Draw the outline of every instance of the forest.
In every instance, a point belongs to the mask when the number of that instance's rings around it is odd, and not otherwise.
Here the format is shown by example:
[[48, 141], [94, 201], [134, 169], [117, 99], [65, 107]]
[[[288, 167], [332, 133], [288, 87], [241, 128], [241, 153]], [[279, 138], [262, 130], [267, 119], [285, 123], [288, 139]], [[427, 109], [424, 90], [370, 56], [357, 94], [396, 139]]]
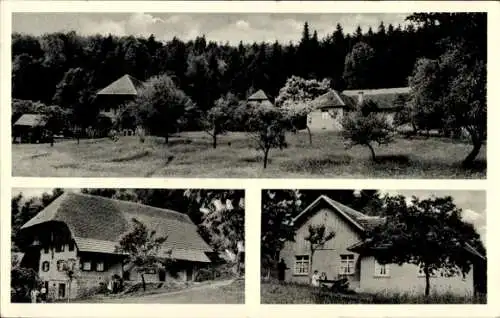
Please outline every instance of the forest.
[[[287, 79], [293, 75], [308, 79], [329, 79], [332, 87], [337, 90], [359, 88], [368, 89], [408, 86], [408, 79], [418, 58], [435, 59], [445, 51], [445, 39], [452, 40], [458, 37], [466, 40], [476, 56], [484, 60], [486, 56], [486, 14], [440, 13], [425, 14], [418, 13], [407, 16], [409, 23], [405, 26], [380, 23], [376, 30], [357, 28], [354, 34], [345, 33], [341, 24], [332, 21], [332, 32], [321, 39], [308, 23], [304, 23], [302, 35], [297, 33], [298, 43], [240, 43], [236, 46], [208, 41], [203, 34], [186, 42], [175, 38], [166, 42], [158, 41], [153, 34], [147, 38], [128, 36], [119, 37], [111, 35], [81, 36], [75, 32], [46, 34], [39, 36], [12, 34], [12, 98], [35, 101], [48, 105], [56, 104], [64, 108], [76, 109], [84, 107], [86, 112], [79, 112], [79, 116], [85, 116], [88, 126], [95, 120], [96, 110], [94, 103], [95, 92], [125, 74], [129, 74], [142, 81], [156, 75], [167, 74], [174, 80], [176, 85], [189, 96], [201, 111], [206, 111], [213, 106], [214, 101], [230, 92], [240, 99], [246, 98], [248, 94], [262, 88], [273, 101]], [[360, 41], [366, 45], [356, 46]]]

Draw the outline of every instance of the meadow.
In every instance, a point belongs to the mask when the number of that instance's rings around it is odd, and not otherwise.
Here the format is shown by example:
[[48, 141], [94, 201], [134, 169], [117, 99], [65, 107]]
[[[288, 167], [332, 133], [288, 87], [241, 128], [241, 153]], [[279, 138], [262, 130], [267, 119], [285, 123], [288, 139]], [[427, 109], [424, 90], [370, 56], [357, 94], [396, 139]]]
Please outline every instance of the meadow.
[[420, 294], [373, 294], [363, 293], [337, 294], [321, 290], [315, 287], [290, 283], [280, 284], [276, 282], [263, 282], [261, 285], [261, 303], [264, 304], [486, 304], [486, 296], [458, 296], [450, 294], [432, 294], [427, 298]]
[[358, 146], [345, 150], [341, 137], [335, 133], [322, 132], [313, 134], [313, 143], [309, 145], [309, 139], [307, 133], [288, 134], [286, 138], [288, 145], [287, 149], [271, 149], [268, 166], [265, 170], [262, 161], [262, 153], [256, 150], [254, 145], [245, 133], [231, 133], [219, 137], [217, 149], [213, 149], [210, 136], [202, 132], [186, 132], [169, 138], [169, 145], [165, 145], [163, 137], [147, 137], [144, 143], [139, 142], [139, 138], [135, 136], [120, 137], [117, 142], [108, 138], [96, 139], [82, 139], [79, 144], [74, 140], [58, 140], [52, 148], [49, 144], [12, 144], [12, 166], [13, 176], [26, 177], [211, 177], [238, 178], [429, 178], [486, 178], [486, 144], [481, 150], [474, 167], [464, 169], [460, 164], [471, 149], [471, 145], [464, 142], [435, 137], [426, 138], [420, 137], [412, 139], [399, 138], [392, 144], [375, 148], [379, 161], [371, 162], [369, 148]]

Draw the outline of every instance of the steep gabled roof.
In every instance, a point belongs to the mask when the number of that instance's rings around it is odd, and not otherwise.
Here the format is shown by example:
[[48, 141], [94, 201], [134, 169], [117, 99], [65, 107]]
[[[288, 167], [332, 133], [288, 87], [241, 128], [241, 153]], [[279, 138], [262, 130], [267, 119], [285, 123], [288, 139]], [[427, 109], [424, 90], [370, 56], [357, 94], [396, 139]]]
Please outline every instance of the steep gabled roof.
[[269, 100], [267, 96], [262, 89], [260, 89], [249, 97], [248, 98], [247, 100], [250, 101], [262, 101]]
[[344, 94], [334, 90], [331, 90], [326, 93], [318, 97], [311, 102], [311, 106], [315, 109], [334, 108], [345, 108], [352, 109], [356, 107], [357, 101], [354, 97], [345, 95]]
[[323, 194], [307, 207], [293, 219], [293, 223], [297, 223], [307, 215], [315, 210], [313, 209], [323, 202], [327, 203], [330, 207], [341, 214], [348, 222], [350, 224], [359, 231], [365, 232], [368, 231], [374, 227], [383, 223], [385, 219], [380, 217], [368, 216], [351, 208], [340, 203], [324, 195]]
[[41, 114], [23, 114], [14, 124], [14, 126], [27, 126], [31, 127], [42, 126], [45, 124], [45, 120]]
[[146, 225], [149, 230], [155, 230], [158, 236], [168, 236], [162, 248], [161, 254], [172, 250], [172, 257], [177, 259], [206, 262], [211, 262], [204, 253], [213, 251], [197, 232], [197, 227], [187, 215], [171, 210], [157, 208], [141, 204], [78, 193], [66, 192], [59, 197], [33, 218], [23, 225], [21, 229], [25, 229], [48, 222], [64, 222], [71, 232], [79, 251], [106, 253], [115, 253], [115, 249], [121, 237], [132, 229], [132, 219], [136, 219]]
[[137, 95], [137, 88], [141, 86], [142, 82], [131, 76], [127, 74], [116, 80], [109, 85], [98, 92], [97, 95], [129, 95], [133, 96]]

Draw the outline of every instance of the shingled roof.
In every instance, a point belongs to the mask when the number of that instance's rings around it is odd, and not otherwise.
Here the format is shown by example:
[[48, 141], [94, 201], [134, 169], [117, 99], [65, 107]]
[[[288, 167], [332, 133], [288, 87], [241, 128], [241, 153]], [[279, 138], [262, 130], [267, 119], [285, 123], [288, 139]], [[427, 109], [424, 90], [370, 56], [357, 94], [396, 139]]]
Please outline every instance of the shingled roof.
[[369, 231], [375, 227], [384, 223], [385, 219], [380, 217], [372, 216], [368, 216], [336, 201], [324, 195], [323, 194], [307, 207], [293, 219], [293, 223], [299, 223], [302, 219], [310, 213], [314, 211], [314, 208], [318, 206], [320, 203], [324, 202], [336, 211], [340, 213], [347, 221], [357, 229], [363, 232]]
[[348, 96], [334, 90], [331, 90], [326, 93], [314, 99], [311, 103], [312, 108], [316, 109], [335, 108], [355, 108], [357, 100], [351, 96]]
[[97, 95], [126, 95], [137, 96], [137, 88], [141, 86], [142, 82], [135, 78], [127, 74], [126, 74], [113, 82], [109, 85], [98, 92]]
[[260, 89], [249, 97], [248, 98], [247, 100], [250, 101], [262, 101], [269, 100], [267, 96], [264, 92], [264, 91]]
[[132, 219], [136, 219], [146, 225], [149, 230], [155, 230], [158, 236], [168, 236], [160, 252], [165, 254], [171, 251], [173, 259], [203, 262], [211, 262], [205, 253], [213, 251], [197, 232], [197, 227], [186, 214], [170, 210], [157, 208], [132, 202], [111, 199], [92, 195], [69, 192], [65, 192], [33, 218], [23, 225], [21, 229], [25, 229], [48, 222], [58, 221], [65, 223], [71, 232], [79, 251], [93, 252], [114, 254], [119, 241], [122, 236], [132, 229]]
[[14, 124], [14, 126], [26, 126], [31, 127], [42, 126], [45, 124], [45, 120], [41, 114], [23, 114]]

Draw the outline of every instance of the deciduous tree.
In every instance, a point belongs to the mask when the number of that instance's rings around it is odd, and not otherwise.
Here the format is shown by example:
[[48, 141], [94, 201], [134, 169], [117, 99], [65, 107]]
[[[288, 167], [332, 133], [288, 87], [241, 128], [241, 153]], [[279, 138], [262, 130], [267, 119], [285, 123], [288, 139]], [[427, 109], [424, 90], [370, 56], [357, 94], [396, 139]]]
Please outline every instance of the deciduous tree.
[[150, 268], [156, 268], [165, 267], [171, 255], [167, 254], [160, 255], [160, 250], [167, 237], [158, 237], [155, 230], [149, 230], [141, 221], [132, 218], [133, 228], [130, 232], [126, 234], [120, 239], [119, 244], [116, 248], [117, 252], [126, 255], [128, 262], [134, 265], [135, 269], [140, 273], [142, 282], [143, 290], [146, 291], [146, 283], [144, 277], [144, 273]]
[[318, 225], [314, 225], [310, 224], [308, 228], [308, 235], [303, 239], [309, 242], [310, 254], [309, 273], [313, 274], [313, 261], [316, 250], [321, 249], [324, 245], [324, 244], [333, 239], [336, 235], [334, 231], [328, 231], [324, 224]]
[[350, 113], [343, 117], [342, 121], [343, 129], [342, 134], [345, 141], [345, 146], [349, 148], [355, 145], [360, 145], [368, 147], [370, 149], [372, 160], [376, 161], [375, 151], [372, 144], [385, 145], [391, 143], [393, 140], [393, 136], [392, 127], [386, 118], [381, 114], [371, 111], [366, 111], [365, 106], [369, 108], [369, 104], [364, 104], [356, 111]]
[[405, 263], [415, 264], [420, 267], [425, 276], [425, 297], [430, 294], [430, 276], [441, 273], [443, 276], [464, 275], [468, 273], [471, 267], [473, 259], [467, 249], [467, 244], [478, 240], [479, 236], [472, 227], [463, 222], [460, 209], [456, 206], [451, 197], [435, 197], [423, 200], [413, 197], [410, 205], [404, 196], [386, 197], [385, 207], [386, 221], [382, 226], [376, 227], [369, 235], [370, 239], [366, 242], [366, 248], [378, 248], [377, 259], [381, 264], [395, 263], [401, 265]]

